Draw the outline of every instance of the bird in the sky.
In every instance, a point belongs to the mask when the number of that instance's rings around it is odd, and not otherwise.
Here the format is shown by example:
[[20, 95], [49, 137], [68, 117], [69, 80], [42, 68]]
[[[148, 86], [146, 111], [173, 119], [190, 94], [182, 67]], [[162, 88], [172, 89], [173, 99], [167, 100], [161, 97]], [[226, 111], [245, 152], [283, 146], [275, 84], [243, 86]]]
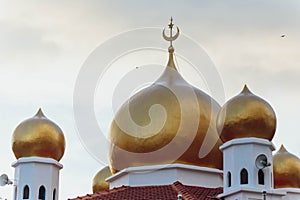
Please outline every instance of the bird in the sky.
[[284, 33], [283, 35], [281, 35], [282, 38], [286, 36]]

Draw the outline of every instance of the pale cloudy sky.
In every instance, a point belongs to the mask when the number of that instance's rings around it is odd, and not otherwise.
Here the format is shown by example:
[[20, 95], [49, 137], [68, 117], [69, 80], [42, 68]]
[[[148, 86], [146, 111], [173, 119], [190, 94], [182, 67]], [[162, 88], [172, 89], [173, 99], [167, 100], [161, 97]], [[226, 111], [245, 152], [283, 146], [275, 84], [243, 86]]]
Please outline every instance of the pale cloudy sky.
[[[91, 193], [91, 181], [96, 172], [104, 166], [91, 156], [81, 144], [76, 128], [73, 112], [73, 93], [76, 79], [83, 63], [94, 49], [114, 35], [136, 28], [151, 27], [164, 27], [172, 15], [182, 32], [190, 37], [202, 46], [214, 62], [222, 79], [226, 100], [240, 92], [245, 82], [253, 92], [267, 100], [273, 107], [276, 112], [278, 120], [278, 128], [273, 142], [278, 147], [283, 142], [289, 151], [300, 156], [299, 134], [298, 130], [300, 107], [300, 0], [247, 0], [243, 1], [237, 0], [222, 1], [218, 0], [201, 1], [197, 0], [185, 1], [147, 1], [143, 0], [113, 1], [92, 0], [58, 1], [44, 1], [30, 0], [26, 1], [0, 0], [0, 115], [0, 173], [6, 173], [13, 178], [13, 170], [10, 165], [15, 159], [11, 149], [11, 136], [15, 127], [23, 120], [34, 115], [38, 108], [42, 107], [46, 115], [60, 126], [65, 133], [67, 148], [61, 163], [65, 166], [61, 173], [61, 182], [60, 199]], [[104, 110], [97, 110], [100, 106], [95, 108], [96, 117], [102, 121], [98, 123], [107, 132], [112, 116]], [[0, 197], [12, 198], [12, 186], [0, 187]], [[166, 60], [162, 59], [160, 64], [164, 65]], [[160, 34], [157, 39], [161, 40]]]

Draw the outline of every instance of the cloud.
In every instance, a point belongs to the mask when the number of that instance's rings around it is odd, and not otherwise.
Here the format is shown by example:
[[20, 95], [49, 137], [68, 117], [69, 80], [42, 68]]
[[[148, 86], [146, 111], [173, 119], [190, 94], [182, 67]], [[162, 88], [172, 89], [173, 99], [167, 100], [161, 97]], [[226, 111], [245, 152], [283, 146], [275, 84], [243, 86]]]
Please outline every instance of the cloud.
[[5, 64], [14, 62], [16, 63], [21, 60], [25, 63], [29, 60], [34, 59], [39, 60], [43, 58], [54, 56], [58, 55], [60, 51], [59, 45], [52, 41], [47, 39], [47, 33], [40, 29], [27, 26], [23, 24], [17, 24], [9, 23], [4, 21], [0, 21], [1, 32], [0, 33], [0, 44], [1, 42], [0, 51], [0, 60], [3, 68]]
[[[27, 1], [5, 0], [0, 2], [0, 82], [1, 101], [0, 108], [1, 112], [0, 119], [2, 126], [1, 150], [5, 160], [9, 162], [7, 166], [1, 165], [1, 171], [6, 172], [10, 170], [9, 164], [14, 158], [11, 152], [9, 141], [14, 127], [22, 120], [33, 115], [37, 107], [41, 106], [46, 109], [45, 113], [64, 129], [67, 140], [67, 151], [62, 161], [65, 166], [62, 173], [62, 184], [61, 197], [64, 199], [90, 192], [91, 179], [101, 166], [83, 150], [74, 129], [75, 124], [72, 120], [72, 96], [74, 84], [80, 67], [91, 51], [103, 42], [114, 35], [133, 28], [154, 26], [161, 27], [166, 26], [171, 15], [182, 32], [192, 37], [206, 49], [209, 55], [215, 62], [223, 80], [227, 99], [239, 93], [244, 83], [248, 83], [251, 90], [271, 103], [277, 113], [278, 119], [278, 131], [275, 138], [276, 145], [283, 141], [291, 152], [299, 155], [300, 150], [297, 143], [296, 134], [300, 109], [296, 106], [300, 100], [299, 88], [300, 64], [300, 2], [295, 0], [281, 0], [263, 1], [259, 0], [243, 1], [238, 0], [220, 1], [216, 0], [208, 1], [193, 0], [189, 1], [148, 1], [144, 0], [116, 1], [81, 0], [75, 1], [39, 1], [31, 0]], [[98, 120], [109, 125], [111, 116], [106, 116], [107, 107], [101, 105], [95, 112], [99, 115]], [[286, 38], [280, 38], [281, 34], [286, 34]], [[78, 176], [78, 183], [74, 182]], [[160, 64], [165, 63], [165, 58]], [[103, 125], [106, 130], [108, 126]]]

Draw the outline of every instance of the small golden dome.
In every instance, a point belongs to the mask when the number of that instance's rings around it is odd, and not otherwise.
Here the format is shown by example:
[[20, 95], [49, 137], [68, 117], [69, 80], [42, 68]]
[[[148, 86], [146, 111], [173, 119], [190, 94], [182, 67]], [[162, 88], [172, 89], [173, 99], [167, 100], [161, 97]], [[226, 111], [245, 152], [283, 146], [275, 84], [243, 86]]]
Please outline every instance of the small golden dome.
[[35, 156], [48, 158], [52, 158], [58, 161], [62, 158], [65, 148], [65, 139], [62, 130], [54, 123], [45, 117], [41, 109], [39, 109], [36, 115], [24, 121], [17, 126], [13, 134], [12, 141], [12, 149], [14, 153], [16, 158]]
[[275, 133], [276, 127], [276, 116], [274, 111], [270, 105], [266, 101], [250, 92], [246, 85], [245, 86], [241, 93], [228, 101], [222, 108], [218, 115], [217, 120], [217, 128], [223, 143], [233, 139], [238, 138], [252, 137], [261, 138], [267, 139], [271, 141]]
[[[138, 166], [180, 163], [222, 169], [223, 165], [223, 161], [222, 154], [219, 147], [222, 143], [217, 133], [215, 122], [217, 114], [220, 109], [219, 104], [212, 98], [202, 91], [192, 86], [182, 78], [176, 69], [173, 57], [174, 49], [171, 42], [169, 49], [169, 60], [166, 68], [161, 77], [150, 86], [132, 96], [118, 111], [111, 125], [110, 132], [110, 139], [111, 143], [109, 151], [110, 165], [113, 173], [128, 167]], [[195, 122], [195, 129], [186, 124]], [[199, 109], [199, 114], [195, 119], [194, 115]], [[169, 27], [173, 27], [172, 20]], [[179, 133], [182, 129], [186, 130]], [[206, 151], [203, 155], [199, 154]], [[186, 149], [182, 147], [186, 145]], [[154, 111], [156, 107], [158, 110]]]
[[296, 156], [288, 152], [282, 144], [281, 147], [279, 151], [273, 156], [273, 161], [274, 181], [274, 187], [277, 188], [300, 188], [300, 159]]
[[109, 189], [109, 183], [104, 180], [112, 175], [112, 174], [109, 167], [107, 166], [103, 168], [95, 175], [95, 177], [93, 179], [93, 186], [92, 184], [93, 193], [99, 192], [104, 190]]

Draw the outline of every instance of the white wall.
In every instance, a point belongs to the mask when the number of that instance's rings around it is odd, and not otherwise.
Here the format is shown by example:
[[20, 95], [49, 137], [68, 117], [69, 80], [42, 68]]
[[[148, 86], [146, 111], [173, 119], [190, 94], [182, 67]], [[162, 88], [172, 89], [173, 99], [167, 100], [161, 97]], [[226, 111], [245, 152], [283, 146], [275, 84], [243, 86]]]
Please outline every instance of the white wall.
[[167, 165], [158, 165], [150, 166], [132, 167], [125, 169], [110, 177], [106, 179], [110, 184], [110, 188], [119, 187], [123, 185], [130, 186], [139, 186], [162, 185], [168, 185], [172, 184], [177, 181], [181, 182], [183, 184], [197, 186], [216, 188], [217, 187], [222, 187], [223, 180], [222, 177], [222, 171], [220, 170], [209, 168], [195, 166], [180, 164], [171, 164]]
[[15, 197], [19, 200], [23, 199], [23, 189], [27, 184], [30, 190], [29, 195], [29, 199], [33, 200], [38, 198], [39, 188], [43, 185], [46, 190], [46, 200], [53, 200], [53, 194], [54, 188], [56, 191], [56, 200], [58, 200], [59, 188], [59, 171], [63, 166], [55, 160], [50, 158], [32, 157], [27, 157], [25, 158], [20, 158], [12, 165], [15, 169], [15, 182], [14, 184], [16, 188], [16, 193]]

